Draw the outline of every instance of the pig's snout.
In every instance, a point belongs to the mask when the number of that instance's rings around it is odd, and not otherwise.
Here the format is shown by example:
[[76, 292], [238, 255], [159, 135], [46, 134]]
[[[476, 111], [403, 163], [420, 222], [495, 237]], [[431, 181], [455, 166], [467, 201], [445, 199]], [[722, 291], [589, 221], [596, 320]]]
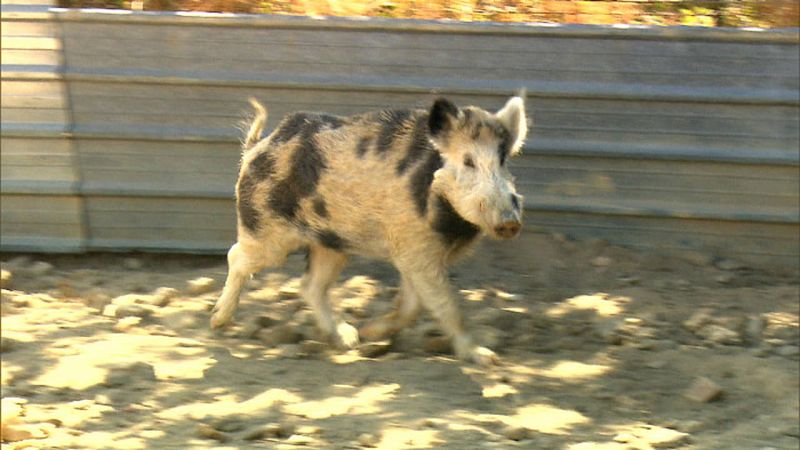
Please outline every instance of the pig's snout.
[[509, 239], [518, 235], [521, 229], [522, 224], [518, 214], [515, 212], [508, 212], [503, 214], [501, 224], [494, 227], [494, 231], [497, 236], [504, 239]]

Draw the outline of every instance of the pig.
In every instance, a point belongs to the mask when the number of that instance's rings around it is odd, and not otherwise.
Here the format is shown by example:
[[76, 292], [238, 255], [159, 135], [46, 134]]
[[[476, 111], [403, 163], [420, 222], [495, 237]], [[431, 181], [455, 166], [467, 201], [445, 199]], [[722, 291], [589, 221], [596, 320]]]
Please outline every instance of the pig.
[[[267, 119], [267, 109], [251, 98], [256, 114], [243, 141], [242, 159], [236, 188], [237, 210], [237, 241], [227, 253], [228, 271], [225, 285], [212, 313], [211, 328], [223, 327], [232, 320], [244, 282], [259, 270], [280, 266], [291, 252], [305, 248], [308, 253], [308, 266], [301, 285], [302, 297], [310, 307], [321, 332], [342, 348], [358, 347], [360, 340], [382, 340], [413, 324], [423, 307], [434, 317], [451, 341], [456, 357], [484, 365], [498, 363], [496, 353], [475, 343], [466, 331], [448, 277], [448, 267], [468, 252], [483, 235], [507, 241], [520, 233], [522, 219], [522, 196], [518, 194], [506, 162], [520, 152], [528, 131], [523, 94], [510, 98], [496, 114], [474, 106], [460, 108], [446, 98], [437, 98], [428, 109], [392, 109], [345, 117], [322, 113], [300, 112], [287, 115], [267, 138], [259, 140]], [[368, 322], [360, 331], [341, 319], [328, 303], [328, 292], [351, 255], [388, 260], [400, 272], [400, 287], [393, 312]]]

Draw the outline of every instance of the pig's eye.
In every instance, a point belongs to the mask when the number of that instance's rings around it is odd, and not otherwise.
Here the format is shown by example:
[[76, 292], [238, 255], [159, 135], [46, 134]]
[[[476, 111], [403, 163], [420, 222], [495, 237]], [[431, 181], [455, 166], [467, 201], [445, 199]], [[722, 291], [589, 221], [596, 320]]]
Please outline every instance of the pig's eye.
[[464, 159], [464, 164], [466, 167], [473, 168], [474, 170], [475, 166], [474, 162], [471, 156], [467, 155]]

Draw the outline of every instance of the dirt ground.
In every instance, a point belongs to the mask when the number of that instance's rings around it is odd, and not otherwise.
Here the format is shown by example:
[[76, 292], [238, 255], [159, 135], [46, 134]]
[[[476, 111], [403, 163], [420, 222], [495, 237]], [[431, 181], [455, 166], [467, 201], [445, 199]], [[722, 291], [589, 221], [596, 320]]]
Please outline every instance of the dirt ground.
[[[61, 449], [347, 448], [540, 449], [797, 449], [799, 445], [799, 286], [797, 274], [768, 274], [734, 261], [692, 252], [669, 256], [624, 250], [599, 241], [577, 242], [555, 235], [529, 233], [514, 243], [483, 243], [471, 259], [453, 268], [452, 281], [463, 297], [462, 310], [477, 340], [500, 353], [502, 365], [487, 369], [454, 360], [434, 323], [427, 316], [389, 342], [367, 345], [350, 352], [339, 351], [320, 341], [296, 289], [305, 264], [303, 255], [292, 256], [285, 268], [255, 276], [242, 298], [234, 326], [216, 333], [208, 329], [209, 313], [227, 272], [223, 257], [138, 254], [40, 255], [2, 254], [2, 385], [3, 449], [36, 448]], [[390, 309], [398, 277], [389, 265], [354, 258], [332, 295], [349, 322], [357, 326]]]

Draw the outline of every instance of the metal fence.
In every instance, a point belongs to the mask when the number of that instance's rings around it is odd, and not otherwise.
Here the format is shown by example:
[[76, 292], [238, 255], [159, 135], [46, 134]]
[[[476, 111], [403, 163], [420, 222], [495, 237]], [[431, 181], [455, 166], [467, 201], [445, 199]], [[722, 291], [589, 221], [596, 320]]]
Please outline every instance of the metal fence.
[[222, 252], [236, 239], [233, 194], [239, 156], [237, 124], [248, 109], [246, 97], [257, 96], [270, 107], [270, 128], [288, 111], [321, 110], [340, 115], [388, 107], [426, 107], [435, 95], [446, 94], [459, 103], [498, 109], [508, 95], [525, 86], [534, 127], [523, 154], [511, 167], [525, 196], [527, 229], [557, 231], [580, 238], [594, 237], [633, 247], [671, 251], [692, 248], [761, 265], [796, 268], [800, 257], [800, 92], [798, 31], [445, 23], [429, 21], [67, 10], [5, 1], [2, 16], [2, 250], [37, 251], [136, 250]]

